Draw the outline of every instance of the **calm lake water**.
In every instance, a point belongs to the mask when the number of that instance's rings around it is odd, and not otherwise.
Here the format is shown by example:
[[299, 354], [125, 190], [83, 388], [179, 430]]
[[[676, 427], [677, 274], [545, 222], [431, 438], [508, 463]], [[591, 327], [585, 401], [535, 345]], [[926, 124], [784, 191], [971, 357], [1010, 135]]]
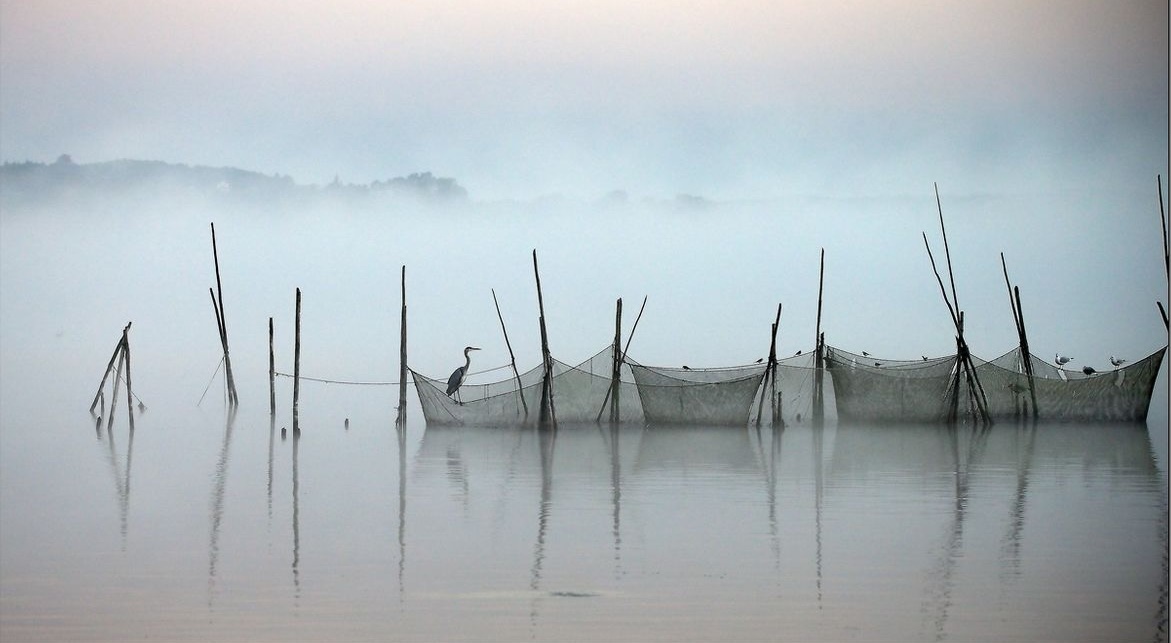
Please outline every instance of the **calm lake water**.
[[1167, 639], [1167, 502], [1165, 465], [1151, 437], [1164, 427], [1121, 425], [995, 426], [986, 430], [913, 426], [841, 426], [762, 429], [564, 426], [551, 433], [529, 429], [427, 428], [414, 416], [400, 444], [382, 394], [333, 393], [320, 384], [303, 392], [300, 438], [294, 439], [283, 408], [272, 425], [266, 409], [226, 416], [221, 399], [208, 399], [193, 412], [150, 408], [130, 433], [122, 406], [111, 430], [96, 427], [83, 402], [46, 408], [9, 395], [3, 406], [0, 636], [5, 642], [83, 640], [928, 640], [1158, 641]]
[[[238, 219], [219, 240], [241, 410], [229, 419], [215, 365], [221, 354], [206, 290], [215, 284], [205, 215], [122, 218], [112, 211], [0, 217], [0, 637], [1, 641], [648, 641], [652, 640], [831, 641], [1159, 641], [1168, 639], [1167, 367], [1164, 363], [1147, 425], [961, 428], [791, 425], [780, 432], [764, 429], [563, 426], [557, 431], [425, 427], [412, 390], [410, 422], [401, 443], [393, 426], [396, 388], [302, 383], [299, 438], [288, 435], [292, 382], [278, 378], [275, 424], [268, 411], [267, 320], [277, 316], [278, 370], [291, 370], [293, 287], [305, 289], [305, 374], [382, 381], [397, 366], [399, 261], [412, 268], [412, 365], [429, 374], [448, 374], [465, 342], [486, 347], [477, 369], [507, 362], [488, 288], [497, 288], [521, 366], [536, 364], [528, 236], [510, 242], [507, 253], [451, 226], [464, 267], [437, 269], [433, 224], [344, 218]], [[613, 228], [599, 227], [596, 245], [547, 222], [532, 235], [564, 238], [545, 282], [560, 358], [589, 356], [613, 337], [612, 292], [651, 292], [664, 307], [647, 313], [636, 348], [699, 364], [698, 345], [715, 364], [758, 358], [776, 307], [769, 301], [760, 315], [719, 307], [719, 321], [700, 319], [670, 302], [734, 300], [711, 274], [641, 273], [618, 248], [614, 270], [639, 277], [619, 284], [566, 260], [572, 247], [605, 247]], [[86, 412], [122, 327], [131, 319], [135, 392], [146, 405], [131, 434], [123, 401], [109, 430]], [[1123, 324], [1109, 349], [1141, 356], [1166, 340], [1150, 315]], [[913, 356], [932, 336], [893, 316], [882, 321]], [[939, 303], [933, 298], [911, 314], [953, 346]], [[998, 272], [995, 295], [968, 303], [1006, 315]], [[789, 257], [770, 245], [783, 235], [760, 235], [762, 257]], [[783, 337], [813, 336], [812, 325], [793, 319]], [[826, 308], [838, 338], [850, 316]], [[816, 284], [816, 275], [786, 275], [786, 282]], [[849, 301], [864, 285], [831, 298]], [[1011, 340], [982, 343], [1007, 350]]]

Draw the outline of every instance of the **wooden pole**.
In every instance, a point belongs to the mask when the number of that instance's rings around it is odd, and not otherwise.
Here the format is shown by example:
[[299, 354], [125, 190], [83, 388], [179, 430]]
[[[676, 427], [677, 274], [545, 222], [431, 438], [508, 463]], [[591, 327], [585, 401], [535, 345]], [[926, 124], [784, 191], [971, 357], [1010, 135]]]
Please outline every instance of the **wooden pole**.
[[270, 419], [275, 420], [276, 405], [275, 388], [275, 363], [274, 340], [274, 321], [272, 317], [269, 317], [268, 322], [269, 356], [270, 403]]
[[299, 434], [299, 416], [298, 414], [299, 392], [300, 355], [301, 339], [301, 291], [296, 287], [295, 335], [294, 374], [293, 405], [293, 422], [294, 438]]
[[[107, 366], [100, 384], [89, 409], [92, 414], [100, 399], [102, 399], [105, 384], [110, 374], [114, 368], [115, 362], [118, 358], [123, 346], [123, 340], [120, 339], [113, 352]], [[125, 329], [129, 329], [130, 325], [129, 322]], [[103, 414], [104, 412], [104, 402], [103, 404]]]
[[[772, 333], [769, 362], [770, 395], [771, 411], [770, 426], [775, 427], [778, 423], [779, 407], [776, 392], [776, 380], [778, 364], [776, 349], [776, 341], [782, 309], [782, 304], [778, 302], [778, 308], [776, 318], [772, 326]], [[780, 422], [783, 426], [783, 418]]]
[[407, 311], [405, 277], [405, 264], [401, 269], [401, 302], [400, 325], [400, 359], [399, 382], [399, 399], [396, 417], [396, 426], [400, 429], [405, 428], [406, 422], [407, 387]]
[[616, 424], [620, 421], [619, 398], [619, 386], [621, 361], [622, 357], [620, 353], [621, 341], [622, 299], [618, 298], [616, 303], [615, 332], [612, 360], [612, 375], [610, 391], [610, 424]]
[[1014, 287], [1014, 293], [1017, 311], [1019, 318], [1021, 345], [1029, 386], [1033, 419], [1035, 420], [1039, 419], [1039, 411], [1037, 405], [1037, 398], [1035, 388], [1034, 376], [1031, 359], [1031, 353], [1028, 342], [1023, 317], [1023, 310], [1020, 297], [1019, 287]]
[[128, 418], [130, 431], [133, 432], [135, 425], [131, 376], [130, 347], [128, 333], [130, 326], [129, 323], [124, 329], [122, 343], [123, 347], [122, 354], [122, 358], [125, 368], [125, 374], [127, 398]]
[[[629, 336], [628, 335], [625, 347], [621, 353], [621, 359], [619, 363], [619, 367], [625, 362], [627, 353], [638, 324], [646, 305], [648, 296], [645, 296]], [[608, 390], [605, 398], [604, 398], [602, 406], [595, 420], [600, 422], [601, 415], [606, 409], [609, 402], [611, 392]]]
[[113, 422], [115, 416], [120, 388], [122, 364], [124, 360], [124, 344], [120, 343], [120, 350], [118, 354], [119, 359], [114, 372], [114, 381], [109, 414], [107, 420], [107, 432], [111, 431]]
[[824, 272], [824, 261], [825, 253], [823, 247], [820, 253], [819, 285], [818, 294], [815, 339], [814, 370], [814, 383], [813, 418], [815, 426], [820, 426], [824, 419], [824, 396], [823, 392], [824, 372], [824, 337], [821, 331], [821, 325], [823, 298]]
[[523, 385], [516, 364], [514, 353], [509, 340], [505, 324], [502, 317], [497, 298], [493, 288], [491, 291], [498, 316], [504, 337], [510, 356], [510, 362], [517, 385], [517, 391], [521, 401], [525, 419], [527, 420], [528, 414], [527, 403], [524, 396]]
[[952, 300], [956, 310], [960, 309], [958, 302], [950, 253], [946, 232], [937, 183], [934, 184], [942, 236], [943, 236], [944, 243], [952, 295]]
[[1170, 279], [1171, 277], [1171, 249], [1169, 249], [1169, 242], [1167, 226], [1163, 200], [1163, 193], [1161, 185], [1161, 175], [1157, 175], [1158, 191], [1161, 221], [1162, 225], [1162, 239], [1164, 247], [1165, 259], [1165, 267]]
[[[214, 221], [211, 225], [211, 230], [218, 297], [217, 316], [220, 329], [221, 340], [224, 352], [225, 369], [229, 400], [230, 404], [235, 406], [238, 402], [230, 360], [228, 340], [226, 330], [226, 317], [223, 304], [222, 283], [220, 272], [214, 225]], [[217, 299], [213, 296], [213, 302]]]
[[548, 346], [547, 331], [543, 306], [543, 297], [540, 282], [536, 251], [535, 248], [532, 253], [539, 308], [539, 320], [542, 348], [544, 371], [539, 421], [541, 427], [551, 423], [554, 428], [556, 427], [555, 409], [553, 401], [552, 368], [552, 362]]

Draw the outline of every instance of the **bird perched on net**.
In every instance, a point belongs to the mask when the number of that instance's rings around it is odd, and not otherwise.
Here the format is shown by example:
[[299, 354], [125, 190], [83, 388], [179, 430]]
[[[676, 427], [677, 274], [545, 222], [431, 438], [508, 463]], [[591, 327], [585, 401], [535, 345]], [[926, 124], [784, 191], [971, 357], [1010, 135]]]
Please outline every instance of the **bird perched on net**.
[[1096, 373], [1095, 369], [1087, 365], [1082, 370], [1085, 375], [1092, 375]]
[[449, 397], [455, 395], [458, 402], [462, 405], [462, 399], [458, 395], [458, 391], [468, 376], [470, 368], [470, 351], [479, 350], [481, 348], [470, 346], [464, 348], [465, 361], [465, 365], [455, 369], [448, 379], [446, 393]]
[[1055, 359], [1054, 361], [1057, 366], [1063, 366], [1074, 359], [1069, 357], [1055, 354]]
[[1128, 361], [1125, 359], [1118, 359], [1111, 355], [1110, 359], [1110, 363], [1116, 368], [1121, 366]]

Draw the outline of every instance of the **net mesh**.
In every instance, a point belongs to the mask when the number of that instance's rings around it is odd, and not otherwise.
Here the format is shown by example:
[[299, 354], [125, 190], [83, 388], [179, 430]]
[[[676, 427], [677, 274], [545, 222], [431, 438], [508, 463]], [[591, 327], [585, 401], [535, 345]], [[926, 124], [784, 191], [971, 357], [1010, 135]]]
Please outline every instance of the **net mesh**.
[[[484, 384], [463, 384], [458, 391], [458, 400], [446, 395], [446, 381], [428, 377], [411, 370], [427, 424], [446, 425], [508, 426], [535, 424], [538, 420], [543, 384], [543, 368], [539, 366], [520, 374], [520, 383], [515, 376]], [[608, 421], [610, 404], [608, 400], [611, 385], [613, 364], [613, 347], [609, 346], [575, 367], [552, 358], [552, 380], [553, 402], [558, 423], [593, 422], [600, 418]], [[628, 367], [623, 365], [618, 390], [619, 420], [625, 422], [643, 422], [642, 410]]]
[[[816, 374], [813, 353], [778, 360], [774, 378], [767, 377], [767, 363], [723, 368], [686, 368], [646, 366], [628, 358], [619, 368], [618, 421], [667, 425], [744, 426], [753, 423], [785, 425], [805, 421], [812, 417]], [[993, 421], [1032, 417], [1034, 402], [1038, 419], [1046, 421], [1100, 421], [1125, 422], [1146, 420], [1152, 392], [1166, 351], [1165, 347], [1134, 363], [1093, 375], [1061, 369], [1034, 355], [1026, 356], [1033, 371], [1033, 391], [1029, 386], [1023, 354], [1017, 348], [991, 360], [970, 358]], [[828, 346], [824, 349], [827, 376], [823, 380], [827, 421], [933, 423], [946, 421], [953, 407], [961, 414], [974, 412], [976, 401], [957, 354], [916, 360], [887, 360]], [[445, 395], [446, 383], [412, 371], [426, 422], [438, 425], [507, 426], [537, 424], [544, 374], [539, 366], [519, 375], [484, 384], [464, 384], [457, 393], [462, 402]], [[555, 416], [558, 423], [590, 423], [610, 420], [610, 398], [614, 353], [609, 346], [574, 367], [552, 358], [552, 387]]]
[[[1060, 369], [1033, 354], [1029, 356], [1036, 398], [1036, 407], [1039, 417], [1048, 421], [1094, 421], [1129, 422], [1145, 420], [1154, 386], [1166, 350], [1166, 346], [1139, 361], [1111, 370], [1088, 375], [1080, 371]], [[991, 361], [977, 364], [976, 370], [985, 392], [990, 413], [996, 420], [1032, 416], [1032, 398], [1021, 352], [1015, 349]]]
[[688, 424], [744, 426], [748, 423], [753, 401], [756, 397], [765, 369], [765, 364], [719, 369], [693, 369], [645, 366], [631, 362], [631, 367], [646, 421], [651, 424]]
[[825, 360], [827, 368], [833, 380], [834, 394], [838, 416], [844, 421], [913, 422], [943, 422], [947, 416], [950, 386], [957, 363], [956, 355], [920, 360], [887, 360], [850, 352], [827, 345]]

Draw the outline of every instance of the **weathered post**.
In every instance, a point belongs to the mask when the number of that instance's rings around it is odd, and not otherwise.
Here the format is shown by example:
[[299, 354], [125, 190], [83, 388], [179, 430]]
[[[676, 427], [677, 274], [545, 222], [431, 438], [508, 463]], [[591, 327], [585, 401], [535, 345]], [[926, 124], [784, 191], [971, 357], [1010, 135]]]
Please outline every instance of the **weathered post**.
[[269, 317], [268, 322], [269, 354], [269, 369], [270, 391], [270, 419], [275, 420], [276, 405], [275, 388], [275, 364], [274, 341], [274, 321], [272, 317]]
[[399, 397], [396, 418], [396, 428], [401, 429], [405, 428], [406, 421], [407, 377], [407, 312], [405, 278], [405, 264], [401, 269], [401, 303], [400, 326], [400, 358], [399, 381]]
[[532, 253], [539, 308], [539, 320], [544, 371], [539, 419], [539, 426], [544, 427], [550, 424], [555, 428], [556, 424], [552, 378], [553, 380], [552, 363], [548, 343], [543, 302], [536, 252], [535, 248]]
[[503, 320], [498, 301], [493, 288], [491, 291], [503, 334], [510, 357], [511, 367], [516, 381], [518, 394], [521, 402], [524, 415], [524, 421], [527, 421], [528, 413], [527, 403], [525, 399], [522, 382], [516, 364], [514, 353], [510, 343], [505, 324]]
[[300, 355], [301, 337], [301, 291], [297, 287], [296, 293], [295, 330], [294, 378], [293, 401], [293, 422], [294, 438], [299, 434], [299, 417], [298, 413], [299, 391]]

